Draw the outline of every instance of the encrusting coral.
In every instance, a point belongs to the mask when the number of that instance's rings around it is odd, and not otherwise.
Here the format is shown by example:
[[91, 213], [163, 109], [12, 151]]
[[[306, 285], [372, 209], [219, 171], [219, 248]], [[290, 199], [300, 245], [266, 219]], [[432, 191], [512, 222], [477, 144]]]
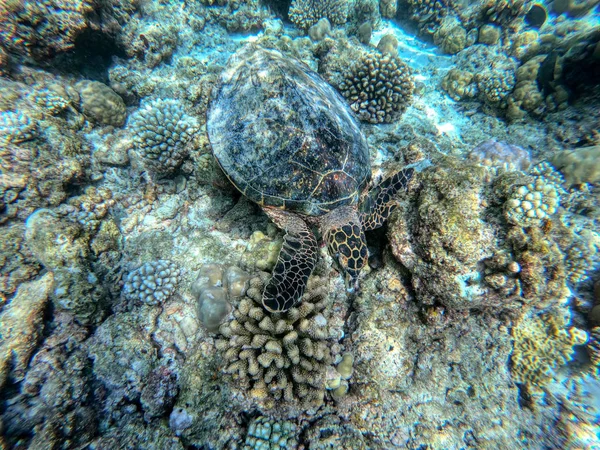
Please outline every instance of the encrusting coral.
[[356, 113], [360, 120], [372, 123], [391, 123], [398, 119], [411, 103], [414, 86], [410, 68], [398, 57], [387, 53], [373, 52], [362, 56], [346, 73], [344, 81], [339, 86], [340, 91], [350, 104], [351, 109]]
[[511, 371], [516, 382], [526, 384], [533, 390], [542, 387], [552, 380], [558, 368], [568, 362], [572, 357], [575, 345], [584, 345], [588, 339], [587, 333], [575, 327], [569, 327], [569, 317], [562, 310], [553, 310], [536, 317], [526, 319], [512, 328], [512, 334], [514, 341], [514, 350], [511, 358], [512, 366]]
[[299, 401], [304, 408], [319, 406], [323, 401], [325, 390], [325, 373], [328, 366], [333, 362], [328, 321], [331, 312], [328, 307], [327, 291], [322, 279], [316, 276], [309, 279], [308, 286], [301, 303], [285, 313], [272, 314], [265, 311], [261, 303], [262, 289], [270, 277], [266, 272], [257, 277], [252, 279], [246, 295], [233, 310], [233, 319], [220, 326], [220, 333], [226, 338], [216, 341], [217, 349], [222, 351], [227, 362], [225, 372], [231, 374], [237, 386], [249, 391], [250, 397], [262, 403], [266, 408], [275, 406], [276, 402], [284, 401], [288, 403]]

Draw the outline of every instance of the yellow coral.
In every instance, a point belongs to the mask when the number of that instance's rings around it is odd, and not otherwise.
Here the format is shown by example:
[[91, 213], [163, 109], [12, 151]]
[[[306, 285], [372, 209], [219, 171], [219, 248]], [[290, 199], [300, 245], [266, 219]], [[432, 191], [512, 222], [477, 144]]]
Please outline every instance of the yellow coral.
[[514, 348], [511, 360], [513, 377], [516, 382], [525, 384], [531, 387], [542, 387], [552, 380], [555, 370], [569, 361], [573, 354], [575, 345], [584, 345], [587, 340], [587, 333], [575, 327], [568, 327], [569, 319], [568, 315], [562, 314], [560, 310], [554, 310], [539, 316], [526, 319], [512, 329], [512, 335], [514, 339]]

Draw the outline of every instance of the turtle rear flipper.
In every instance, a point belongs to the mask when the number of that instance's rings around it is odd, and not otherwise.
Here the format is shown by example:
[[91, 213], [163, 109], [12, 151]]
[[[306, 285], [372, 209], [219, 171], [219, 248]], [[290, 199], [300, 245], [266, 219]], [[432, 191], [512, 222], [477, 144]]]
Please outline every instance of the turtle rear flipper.
[[266, 209], [264, 210], [278, 226], [286, 231], [283, 244], [271, 279], [263, 291], [262, 305], [270, 312], [285, 312], [299, 302], [304, 293], [308, 279], [314, 268], [317, 260], [318, 248], [316, 239], [312, 231], [300, 217], [282, 210]]
[[363, 230], [368, 231], [376, 229], [383, 225], [397, 205], [395, 197], [399, 191], [407, 188], [414, 172], [414, 168], [406, 168], [386, 179], [370, 191], [368, 195], [363, 201], [360, 206], [360, 217]]

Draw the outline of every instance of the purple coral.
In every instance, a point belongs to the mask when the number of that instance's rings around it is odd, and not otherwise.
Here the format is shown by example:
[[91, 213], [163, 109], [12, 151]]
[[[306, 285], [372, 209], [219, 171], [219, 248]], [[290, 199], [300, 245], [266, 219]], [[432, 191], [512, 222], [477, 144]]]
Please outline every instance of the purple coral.
[[495, 139], [491, 139], [481, 143], [468, 153], [468, 159], [478, 164], [483, 165], [498, 170], [510, 171], [519, 170], [524, 171], [531, 165], [531, 157], [528, 151], [518, 146], [496, 141]]

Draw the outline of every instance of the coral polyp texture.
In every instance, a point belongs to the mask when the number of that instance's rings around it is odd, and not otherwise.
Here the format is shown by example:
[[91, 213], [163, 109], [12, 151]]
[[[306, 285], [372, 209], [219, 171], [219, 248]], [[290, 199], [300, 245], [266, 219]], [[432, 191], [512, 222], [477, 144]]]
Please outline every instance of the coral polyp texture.
[[150, 305], [156, 305], [164, 302], [173, 295], [181, 278], [181, 271], [176, 264], [168, 260], [160, 260], [147, 262], [127, 275], [123, 289], [123, 293], [129, 300], [136, 301]]
[[280, 402], [291, 404], [298, 402], [305, 408], [317, 407], [322, 404], [325, 392], [325, 371], [333, 361], [331, 350], [332, 338], [329, 328], [330, 312], [326, 287], [323, 280], [315, 276], [311, 278], [301, 304], [283, 313], [270, 314], [262, 307], [262, 291], [269, 278], [269, 274], [261, 273], [260, 277], [252, 278], [247, 294], [233, 310], [233, 319], [221, 325], [219, 331], [226, 339], [219, 340], [216, 344], [219, 351], [223, 352], [226, 363], [225, 372], [231, 374], [234, 380], [234, 385], [247, 390], [252, 399], [269, 408]]
[[506, 215], [507, 219], [517, 224], [525, 226], [540, 225], [542, 221], [549, 218], [555, 214], [560, 204], [560, 198], [554, 183], [549, 183], [541, 177], [536, 177], [529, 184], [516, 187], [513, 193], [506, 204]]
[[339, 85], [339, 90], [349, 103], [352, 110], [356, 113], [360, 120], [374, 124], [381, 123], [391, 123], [398, 119], [411, 103], [414, 87], [410, 68], [398, 57], [393, 55], [374, 52], [362, 56], [345, 74], [344, 81]]
[[292, 0], [288, 14], [291, 21], [299, 27], [306, 30], [318, 22], [321, 18], [327, 18], [331, 24], [337, 25], [346, 23], [348, 12], [348, 0]]
[[534, 390], [543, 387], [551, 381], [559, 368], [571, 360], [575, 350], [574, 346], [586, 344], [588, 337], [586, 332], [575, 327], [569, 327], [569, 317], [561, 310], [553, 310], [537, 317], [526, 319], [512, 328], [512, 334], [514, 341], [514, 348], [511, 360], [513, 377], [516, 382], [528, 385]]
[[75, 87], [79, 95], [79, 106], [82, 112], [93, 120], [102, 124], [117, 126], [118, 127], [124, 124], [126, 117], [126, 108], [123, 99], [109, 87], [104, 84], [97, 81], [91, 81], [85, 80], [76, 84]]
[[31, 140], [38, 136], [38, 131], [37, 122], [26, 114], [19, 111], [2, 111], [0, 114], [0, 144], [5, 143], [13, 143], [17, 144], [26, 141]]
[[297, 428], [291, 421], [275, 421], [263, 416], [259, 416], [250, 423], [244, 445], [243, 450], [255, 450], [264, 449], [273, 450], [293, 448], [298, 445], [296, 436]]
[[439, 27], [443, 19], [448, 13], [452, 7], [452, 0], [406, 0], [412, 15], [411, 18], [418, 23], [418, 26], [421, 31], [427, 34], [433, 34]]
[[166, 100], [158, 99], [147, 104], [137, 111], [130, 121], [129, 127], [133, 135], [135, 148], [143, 163], [149, 170], [161, 175], [167, 175], [173, 173], [181, 164], [189, 152], [186, 145], [198, 129], [197, 121], [186, 113], [183, 107], [176, 100]]

